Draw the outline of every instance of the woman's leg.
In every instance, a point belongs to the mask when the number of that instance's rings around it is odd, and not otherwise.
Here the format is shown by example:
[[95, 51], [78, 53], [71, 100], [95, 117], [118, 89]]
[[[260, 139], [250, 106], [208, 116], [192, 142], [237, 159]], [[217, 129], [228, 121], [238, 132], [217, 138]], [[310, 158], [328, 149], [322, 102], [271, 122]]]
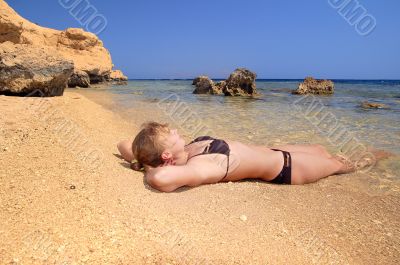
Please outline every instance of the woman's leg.
[[315, 182], [320, 179], [332, 175], [338, 174], [349, 173], [355, 171], [355, 169], [350, 167], [344, 163], [334, 158], [328, 158], [318, 155], [301, 152], [291, 152], [292, 170], [292, 184], [303, 184]]
[[309, 153], [309, 154], [322, 156], [328, 158], [332, 158], [332, 156], [326, 149], [323, 145], [318, 144], [314, 144], [306, 145], [297, 144], [295, 145], [283, 145], [271, 147], [271, 148], [278, 149], [289, 152], [298, 152]]

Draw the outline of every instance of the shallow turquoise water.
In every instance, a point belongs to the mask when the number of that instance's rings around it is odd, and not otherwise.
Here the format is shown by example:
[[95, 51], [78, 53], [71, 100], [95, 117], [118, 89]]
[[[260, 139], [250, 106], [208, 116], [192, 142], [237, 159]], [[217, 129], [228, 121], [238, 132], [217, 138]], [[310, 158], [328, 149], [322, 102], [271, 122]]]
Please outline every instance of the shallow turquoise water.
[[[340, 142], [330, 138], [334, 137], [334, 133], [327, 135], [329, 128], [333, 130], [334, 125], [363, 144], [400, 154], [400, 81], [335, 81], [335, 92], [333, 96], [304, 97], [290, 94], [290, 91], [298, 86], [300, 80], [262, 80], [257, 82], [257, 89], [263, 95], [256, 99], [252, 98], [230, 97], [206, 95], [196, 95], [192, 93], [194, 88], [191, 84], [192, 80], [132, 80], [126, 85], [105, 87], [101, 88], [114, 94], [119, 105], [124, 108], [149, 107], [151, 112], [161, 111], [190, 138], [209, 131], [215, 135], [223, 137], [228, 134], [230, 138], [247, 139], [260, 144], [273, 142], [292, 143], [300, 143], [317, 142], [336, 147]], [[390, 109], [364, 109], [359, 106], [363, 101], [367, 101], [386, 104]], [[306, 111], [312, 106], [316, 108], [313, 112]], [[323, 120], [324, 115], [331, 119]], [[317, 124], [318, 118], [322, 123]], [[195, 131], [196, 125], [199, 130]], [[203, 127], [208, 129], [199, 129]]]

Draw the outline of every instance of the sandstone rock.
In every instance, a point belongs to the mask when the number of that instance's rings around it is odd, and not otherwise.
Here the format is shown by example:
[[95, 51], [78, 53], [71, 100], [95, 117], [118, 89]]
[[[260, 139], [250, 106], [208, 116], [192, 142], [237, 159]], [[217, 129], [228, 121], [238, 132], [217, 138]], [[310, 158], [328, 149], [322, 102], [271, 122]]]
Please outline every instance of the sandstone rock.
[[214, 90], [214, 94], [224, 94], [223, 91], [224, 90], [226, 85], [226, 81], [218, 81], [220, 82], [215, 83]]
[[302, 95], [307, 94], [328, 95], [333, 94], [334, 92], [334, 84], [332, 81], [328, 80], [317, 80], [311, 77], [307, 77], [304, 81], [304, 82], [300, 84], [297, 90], [292, 91], [293, 94], [297, 94]]
[[215, 82], [215, 86], [220, 90], [221, 90], [221, 94], [226, 85], [226, 81], [220, 81], [216, 83]]
[[192, 85], [196, 85], [199, 81], [205, 78], [209, 78], [206, 76], [199, 76], [197, 77], [193, 80]]
[[86, 88], [90, 86], [90, 79], [89, 75], [85, 72], [84, 71], [76, 70], [71, 76], [68, 81], [68, 86], [71, 87], [81, 87]]
[[209, 77], [205, 76], [199, 76], [192, 82], [195, 84], [196, 88], [193, 92], [195, 94], [220, 94], [223, 92], [217, 88], [214, 83]]
[[123, 74], [122, 71], [118, 70], [112, 70], [110, 74], [109, 75], [109, 79], [113, 81], [127, 81], [128, 79], [128, 77]]
[[390, 108], [387, 105], [378, 103], [374, 103], [366, 101], [365, 101], [361, 103], [361, 108], [370, 109], [385, 109]]
[[226, 96], [251, 96], [258, 95], [255, 82], [256, 74], [244, 68], [238, 68], [231, 74], [227, 80], [218, 82], [216, 84], [206, 76], [200, 76], [194, 79], [192, 84], [196, 86], [196, 88], [193, 93], [198, 94], [223, 94]]
[[104, 75], [89, 74], [90, 82], [91, 84], [95, 84], [104, 83], [104, 82], [109, 81], [108, 75], [102, 76]]
[[5, 42], [0, 44], [0, 94], [15, 95], [26, 95], [40, 89], [43, 96], [58, 96], [62, 95], [69, 79], [73, 71], [74, 66], [72, 61], [67, 60], [54, 49], [48, 48], [42, 48], [35, 46], [24, 44], [15, 44], [11, 42]]
[[195, 78], [193, 82], [193, 83], [196, 87], [196, 89], [192, 92], [195, 94], [211, 94], [212, 88], [214, 85], [214, 83], [209, 77], [205, 76], [200, 76], [196, 78]]
[[255, 81], [256, 77], [256, 74], [244, 68], [238, 68], [232, 73], [226, 81], [226, 84], [222, 92], [227, 96], [244, 96], [255, 95], [257, 94]]
[[78, 28], [70, 28], [63, 31], [56, 30], [39, 26], [19, 16], [4, 0], [0, 0], [0, 43], [10, 41], [16, 44], [29, 44], [34, 46], [54, 48], [65, 58], [74, 62], [75, 68], [75, 72], [82, 71], [86, 72], [93, 83], [105, 81], [107, 76], [112, 72], [112, 62], [110, 54], [104, 47], [102, 41], [95, 35]]

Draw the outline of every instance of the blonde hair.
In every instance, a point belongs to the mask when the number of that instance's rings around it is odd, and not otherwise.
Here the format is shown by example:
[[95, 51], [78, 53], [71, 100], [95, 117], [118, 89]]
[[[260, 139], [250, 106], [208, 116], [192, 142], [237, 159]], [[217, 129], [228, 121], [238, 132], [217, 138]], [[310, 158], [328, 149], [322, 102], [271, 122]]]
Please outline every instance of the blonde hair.
[[141, 125], [142, 129], [136, 136], [133, 142], [132, 147], [133, 154], [135, 159], [132, 163], [131, 167], [135, 170], [140, 170], [145, 165], [156, 167], [164, 163], [162, 159], [161, 160], [161, 155], [165, 148], [163, 141], [169, 132], [168, 124], [162, 124], [155, 122], [148, 122]]

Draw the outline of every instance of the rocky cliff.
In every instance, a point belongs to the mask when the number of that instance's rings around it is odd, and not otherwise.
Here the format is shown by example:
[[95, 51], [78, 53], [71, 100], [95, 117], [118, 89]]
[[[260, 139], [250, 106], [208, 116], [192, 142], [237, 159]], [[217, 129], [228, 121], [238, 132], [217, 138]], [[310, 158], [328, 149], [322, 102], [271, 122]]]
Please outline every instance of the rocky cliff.
[[[57, 51], [57, 55], [61, 55], [67, 61], [72, 61], [74, 65], [74, 72], [71, 84], [87, 83], [87, 79], [92, 83], [96, 83], [109, 80], [113, 75], [112, 69], [113, 65], [109, 51], [103, 45], [102, 41], [95, 35], [78, 28], [70, 28], [63, 31], [56, 30], [39, 26], [23, 18], [12, 9], [4, 0], [0, 0], [0, 43], [9, 42], [16, 44], [30, 45], [32, 50], [34, 47]], [[78, 77], [87, 78], [77, 82]]]

